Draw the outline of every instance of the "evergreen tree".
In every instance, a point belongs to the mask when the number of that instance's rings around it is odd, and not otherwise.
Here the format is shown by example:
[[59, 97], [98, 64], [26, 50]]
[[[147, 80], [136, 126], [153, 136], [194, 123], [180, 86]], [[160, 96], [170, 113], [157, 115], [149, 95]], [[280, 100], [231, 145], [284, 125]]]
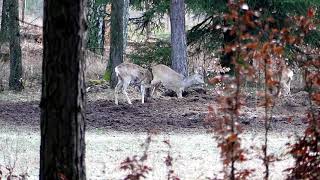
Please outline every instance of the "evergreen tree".
[[171, 0], [170, 16], [171, 32], [171, 49], [172, 47], [171, 54], [172, 68], [179, 73], [187, 77], [188, 75], [187, 53], [186, 37], [185, 26], [185, 5], [184, 0]]
[[85, 62], [83, 49], [85, 45], [84, 35], [86, 30], [85, 10], [86, 0], [67, 0], [67, 4], [65, 0], [44, 0], [44, 33], [43, 38], [44, 43], [42, 82], [42, 91], [40, 107], [41, 109], [41, 135], [40, 158], [40, 180], [55, 180], [59, 179], [78, 180], [86, 180], [85, 165], [85, 94], [86, 96], [84, 73]]
[[1, 23], [0, 38], [0, 42], [5, 42], [9, 41], [8, 25], [9, 21], [9, 4], [10, 0], [3, 0], [2, 10]]
[[13, 90], [19, 91], [23, 89], [22, 80], [22, 73], [21, 52], [19, 24], [19, 21], [18, 0], [10, 0], [9, 5], [9, 24], [8, 29], [10, 33], [9, 46], [10, 44], [10, 70], [9, 83], [9, 87], [12, 91]]
[[116, 75], [114, 70], [116, 66], [122, 63], [124, 58], [125, 47], [127, 39], [126, 38], [127, 25], [126, 21], [128, 10], [126, 3], [129, 3], [128, 0], [112, 0], [111, 16], [110, 43], [110, 56], [106, 72], [106, 79], [110, 81], [110, 84], [113, 89], [117, 83], [117, 80]]
[[88, 28], [87, 48], [97, 53], [102, 54], [103, 54], [104, 48], [105, 23], [106, 11], [106, 6], [108, 2], [106, 1], [88, 0]]

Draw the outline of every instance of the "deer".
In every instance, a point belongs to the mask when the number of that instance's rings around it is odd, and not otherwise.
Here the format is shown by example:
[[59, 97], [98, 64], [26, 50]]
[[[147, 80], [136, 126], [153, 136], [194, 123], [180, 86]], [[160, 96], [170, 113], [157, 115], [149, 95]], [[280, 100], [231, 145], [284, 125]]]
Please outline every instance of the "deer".
[[141, 66], [134, 64], [125, 62], [115, 67], [115, 70], [116, 76], [118, 80], [117, 84], [115, 88], [115, 95], [114, 93], [115, 99], [115, 104], [118, 105], [118, 95], [120, 90], [122, 89], [122, 91], [126, 98], [128, 103], [132, 105], [132, 103], [127, 93], [127, 89], [129, 85], [141, 86], [140, 87], [142, 104], [144, 103], [146, 88], [150, 88], [150, 83], [152, 79], [152, 75], [150, 71], [147, 69], [141, 67]]
[[282, 71], [281, 72], [281, 77], [279, 77], [280, 79], [280, 89], [279, 96], [281, 96], [283, 91], [283, 94], [284, 96], [291, 95], [291, 90], [290, 90], [292, 79], [293, 81], [293, 76], [294, 74], [292, 70], [291, 69], [287, 67], [283, 67]]
[[[277, 95], [278, 97], [282, 96], [286, 96], [291, 95], [291, 91], [290, 89], [294, 74], [287, 63], [284, 62], [288, 60], [283, 59], [280, 57], [273, 57], [272, 55], [271, 60], [272, 60], [271, 69], [273, 73], [273, 77], [271, 77], [272, 80], [278, 82], [277, 85], [276, 89], [270, 88], [272, 89], [268, 89], [272, 92], [278, 92]], [[252, 63], [253, 67], [257, 69], [261, 68], [261, 66], [265, 66], [259, 61], [255, 60], [256, 61], [252, 61]], [[260, 75], [259, 75], [259, 79], [260, 79]], [[258, 72], [259, 74], [260, 74], [260, 72]]]
[[153, 80], [151, 81], [151, 85], [152, 91], [151, 95], [152, 97], [154, 93], [161, 84], [167, 89], [168, 89], [172, 90], [176, 92], [178, 98], [182, 98], [182, 92], [189, 87], [193, 85], [195, 85], [204, 84], [204, 80], [202, 75], [198, 72], [188, 77], [184, 77], [184, 76], [178, 73], [169, 67], [165, 65], [161, 64], [159, 64], [152, 67]]

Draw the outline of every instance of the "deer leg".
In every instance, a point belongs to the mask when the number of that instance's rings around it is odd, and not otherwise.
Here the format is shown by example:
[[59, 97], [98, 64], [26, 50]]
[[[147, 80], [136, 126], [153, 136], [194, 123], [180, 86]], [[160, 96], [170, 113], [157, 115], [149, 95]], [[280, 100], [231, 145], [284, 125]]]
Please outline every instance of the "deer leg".
[[118, 96], [119, 92], [122, 87], [122, 81], [119, 79], [117, 84], [115, 88], [115, 95], [114, 93], [115, 97], [115, 104], [118, 105]]
[[291, 95], [291, 79], [290, 78], [287, 84], [288, 88], [288, 95]]
[[152, 98], [154, 95], [154, 94], [159, 87], [160, 85], [160, 83], [158, 83], [154, 85], [153, 88], [151, 95]]
[[130, 99], [126, 91], [130, 83], [130, 81], [124, 80], [123, 87], [123, 93], [126, 97], [127, 100], [129, 104], [132, 104]]
[[140, 86], [141, 88], [140, 87], [141, 91], [141, 96], [142, 104], [144, 104], [145, 88], [145, 86], [143, 85]]
[[183, 97], [182, 94], [182, 90], [180, 88], [177, 92], [176, 90], [176, 93], [178, 97], [178, 98], [182, 98]]
[[289, 95], [290, 95], [290, 88], [289, 84], [285, 84], [284, 87], [285, 92], [284, 92], [286, 96]]
[[153, 97], [154, 93], [159, 86], [160, 84], [160, 82], [156, 80], [152, 80], [151, 83], [152, 92], [151, 93], [151, 97]]

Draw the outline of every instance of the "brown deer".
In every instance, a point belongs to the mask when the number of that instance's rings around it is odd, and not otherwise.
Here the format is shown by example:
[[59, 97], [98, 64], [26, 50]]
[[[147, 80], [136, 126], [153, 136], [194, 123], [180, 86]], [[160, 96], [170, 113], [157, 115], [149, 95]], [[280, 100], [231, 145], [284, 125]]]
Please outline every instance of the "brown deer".
[[152, 67], [153, 80], [151, 82], [151, 86], [153, 89], [151, 95], [153, 95], [156, 90], [160, 85], [161, 84], [166, 88], [175, 91], [178, 97], [178, 98], [182, 98], [182, 92], [187, 88], [193, 85], [204, 84], [204, 81], [203, 76], [198, 73], [198, 72], [189, 77], [185, 77], [182, 75], [173, 70], [167, 66], [162, 64], [160, 64]]
[[283, 93], [284, 96], [291, 95], [291, 92], [290, 88], [293, 77], [294, 74], [292, 70], [287, 67], [283, 67], [283, 68], [281, 72], [281, 77], [279, 77], [280, 81], [280, 90], [279, 95], [280, 97]]
[[152, 79], [152, 75], [150, 71], [135, 64], [129, 63], [123, 63], [115, 67], [115, 72], [118, 79], [118, 82], [115, 88], [115, 104], [118, 105], [118, 95], [121, 88], [123, 90], [122, 91], [126, 98], [129, 104], [132, 104], [130, 99], [127, 93], [127, 89], [130, 84], [140, 86], [141, 96], [141, 100], [143, 104], [144, 102], [145, 90], [150, 87], [150, 83]]

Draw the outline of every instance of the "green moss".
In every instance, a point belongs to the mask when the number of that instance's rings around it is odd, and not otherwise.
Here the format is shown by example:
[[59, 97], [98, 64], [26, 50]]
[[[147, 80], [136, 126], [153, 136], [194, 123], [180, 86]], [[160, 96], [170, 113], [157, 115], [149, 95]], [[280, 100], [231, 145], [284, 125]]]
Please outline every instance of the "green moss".
[[89, 81], [88, 79], [88, 84], [92, 85], [96, 85], [105, 84], [106, 82], [107, 81], [103, 79], [99, 80], [90, 79]]
[[108, 82], [110, 82], [111, 78], [111, 71], [108, 69], [107, 69], [104, 74], [103, 77], [104, 80]]

